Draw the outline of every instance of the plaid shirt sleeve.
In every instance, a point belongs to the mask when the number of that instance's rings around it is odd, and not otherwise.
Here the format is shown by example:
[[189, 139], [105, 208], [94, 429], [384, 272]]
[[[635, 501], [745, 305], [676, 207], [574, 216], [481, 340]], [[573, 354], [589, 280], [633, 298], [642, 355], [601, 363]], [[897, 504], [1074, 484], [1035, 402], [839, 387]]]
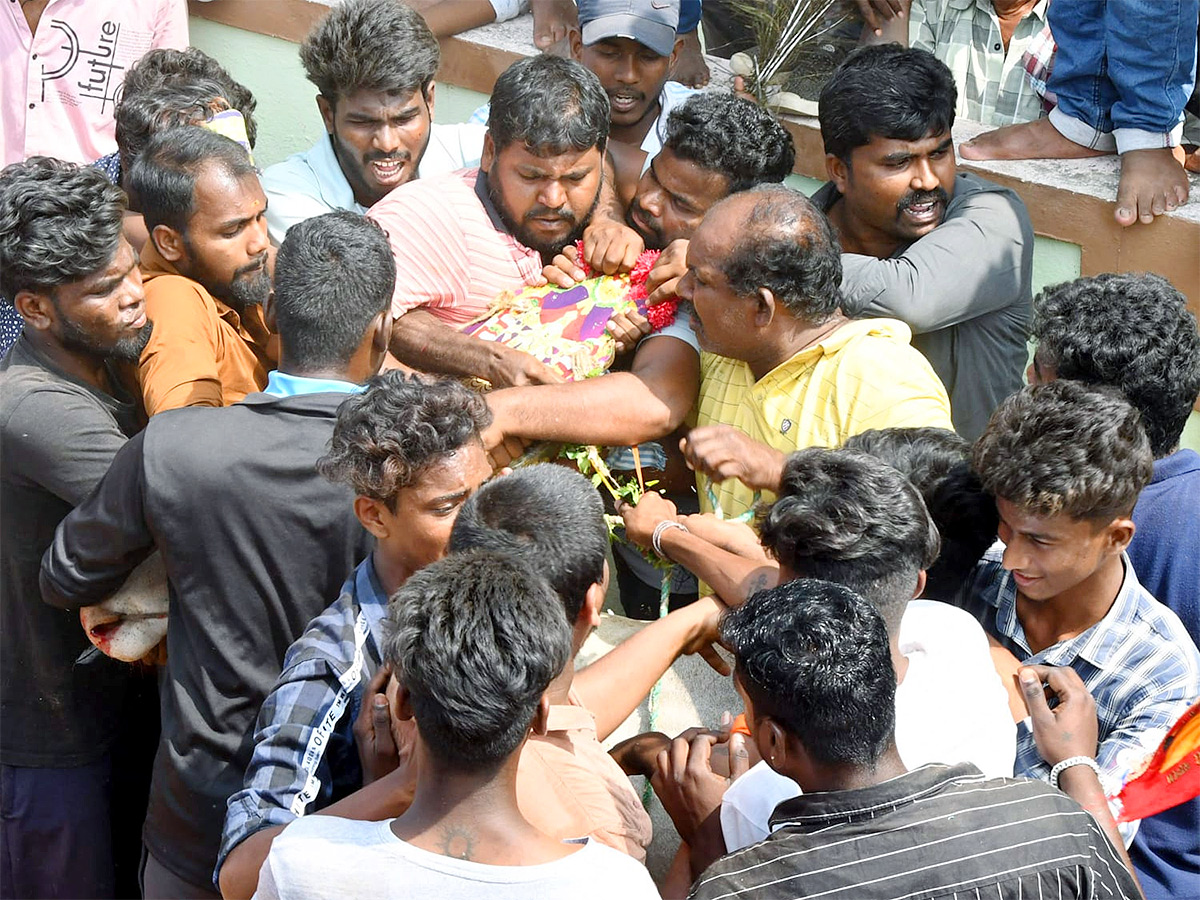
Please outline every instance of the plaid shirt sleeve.
[[370, 675], [379, 664], [365, 616], [345, 593], [341, 599], [319, 616], [289, 650], [282, 674], [261, 708], [257, 720], [253, 755], [245, 773], [244, 788], [229, 798], [222, 842], [213, 879], [233, 847], [259, 830], [284, 825], [305, 814], [314, 803], [318, 809], [361, 786], [361, 770], [351, 729]]

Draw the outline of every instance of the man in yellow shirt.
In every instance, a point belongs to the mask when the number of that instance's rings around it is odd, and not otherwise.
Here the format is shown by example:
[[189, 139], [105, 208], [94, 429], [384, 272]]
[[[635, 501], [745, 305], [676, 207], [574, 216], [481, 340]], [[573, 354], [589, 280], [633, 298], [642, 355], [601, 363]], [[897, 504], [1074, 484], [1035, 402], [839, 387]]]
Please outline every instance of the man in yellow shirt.
[[853, 434], [876, 428], [930, 426], [951, 429], [950, 404], [944, 387], [924, 357], [910, 345], [911, 331], [895, 319], [849, 320], [840, 310], [841, 259], [839, 246], [824, 215], [800, 193], [772, 185], [736, 194], [712, 207], [694, 235], [687, 252], [688, 271], [679, 284], [679, 296], [694, 305], [696, 334], [703, 352], [695, 428], [684, 442], [684, 452], [697, 475], [702, 512], [720, 511], [729, 518], [745, 515], [778, 484], [785, 454], [809, 446], [836, 447]]

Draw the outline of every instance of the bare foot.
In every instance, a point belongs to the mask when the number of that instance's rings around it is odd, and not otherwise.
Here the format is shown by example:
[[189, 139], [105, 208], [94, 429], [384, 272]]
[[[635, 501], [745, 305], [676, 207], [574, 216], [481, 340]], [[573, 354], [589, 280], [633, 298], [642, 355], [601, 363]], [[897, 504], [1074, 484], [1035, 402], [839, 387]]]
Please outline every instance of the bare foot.
[[1008, 126], [982, 134], [958, 147], [963, 159], [982, 160], [1042, 159], [1058, 158], [1071, 159], [1110, 155], [1108, 151], [1095, 150], [1076, 143], [1063, 136], [1053, 125], [1047, 117], [1035, 121]]
[[673, 80], [690, 87], [700, 88], [706, 86], [710, 79], [710, 72], [704, 57], [700, 43], [697, 29], [691, 32], [681, 35], [683, 43], [672, 76]]
[[1196, 173], [1200, 173], [1200, 147], [1197, 147], [1186, 153], [1183, 165], [1189, 171]]
[[538, 49], [544, 51], [566, 38], [571, 28], [577, 26], [578, 18], [575, 4], [570, 0], [530, 0], [530, 6], [533, 18], [533, 42]]
[[1114, 216], [1120, 225], [1127, 226], [1139, 221], [1144, 224], [1152, 223], [1156, 217], [1185, 203], [1188, 199], [1189, 183], [1180, 160], [1171, 148], [1131, 150], [1121, 154], [1121, 173]]

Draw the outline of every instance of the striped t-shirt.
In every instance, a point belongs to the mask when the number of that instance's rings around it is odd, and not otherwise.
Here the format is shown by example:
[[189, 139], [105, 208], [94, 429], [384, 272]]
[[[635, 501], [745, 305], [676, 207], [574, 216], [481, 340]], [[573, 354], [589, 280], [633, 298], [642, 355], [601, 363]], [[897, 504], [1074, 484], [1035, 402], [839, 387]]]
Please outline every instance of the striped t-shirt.
[[1024, 779], [986, 779], [974, 766], [931, 764], [863, 789], [805, 794], [779, 804], [770, 822], [777, 829], [765, 840], [720, 859], [703, 873], [689, 896], [706, 900], [734, 897], [774, 900], [785, 898], [819, 898], [823, 900], [900, 900], [906, 898], [1065, 900], [1069, 898], [1139, 898], [1137, 885], [1095, 820], [1068, 797], [1040, 782]]
[[368, 217], [378, 222], [387, 233], [396, 262], [397, 275], [392, 307], [396, 317], [422, 306], [446, 325], [461, 327], [484, 313], [502, 292], [542, 283], [542, 261], [539, 253], [523, 245], [508, 233], [489, 206], [483, 188], [485, 175], [473, 169], [410, 182], [394, 190], [368, 211]]

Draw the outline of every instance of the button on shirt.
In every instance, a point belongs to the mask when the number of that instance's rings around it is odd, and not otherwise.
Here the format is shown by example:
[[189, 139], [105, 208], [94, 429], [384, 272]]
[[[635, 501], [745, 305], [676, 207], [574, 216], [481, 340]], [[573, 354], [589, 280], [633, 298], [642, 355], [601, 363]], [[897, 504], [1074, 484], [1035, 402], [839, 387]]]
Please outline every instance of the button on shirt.
[[[295, 154], [267, 169], [261, 179], [269, 203], [266, 215], [272, 241], [279, 245], [291, 226], [306, 219], [340, 209], [366, 214], [367, 208], [356, 203], [353, 190], [342, 170], [329, 136], [325, 136], [307, 151]], [[429, 141], [418, 168], [417, 178], [442, 175], [479, 165], [486, 125], [443, 125], [431, 124]]]
[[114, 107], [125, 73], [148, 50], [166, 47], [184, 49], [189, 45], [186, 0], [50, 0], [39, 19], [36, 35], [31, 33], [18, 0], [0, 1], [0, 141], [4, 166], [40, 154], [85, 165], [116, 150]]
[[[1132, 769], [1157, 747], [1168, 729], [1200, 694], [1200, 654], [1176, 614], [1153, 598], [1139, 583], [1128, 557], [1123, 555], [1124, 580], [1106, 616], [1082, 633], [1033, 654], [1016, 613], [1017, 585], [1001, 563], [1002, 545], [988, 551], [965, 586], [957, 604], [977, 617], [985, 629], [1023, 663], [1075, 668], [1096, 702], [1099, 725], [1099, 748], [1096, 758], [1102, 770], [1104, 786], [1111, 793], [1120, 787]], [[1039, 756], [1028, 718], [1018, 726], [1015, 774], [1047, 780], [1050, 768]], [[1136, 830], [1136, 823], [1119, 826], [1128, 841]]]
[[[869, 429], [925, 426], [952, 429], [947, 393], [926, 359], [908, 343], [912, 332], [902, 323], [891, 318], [849, 321], [811, 347], [805, 348], [756, 381], [748, 363], [708, 353], [701, 355], [701, 383], [697, 405], [697, 425], [723, 424], [736, 427], [755, 440], [787, 453], [810, 446], [838, 447], [850, 436]], [[733, 477], [712, 487], [727, 517], [737, 517], [754, 507], [755, 493]], [[714, 511], [704, 483], [700, 491], [701, 512]], [[762, 500], [774, 497], [765, 491]]]
[[396, 189], [369, 210], [368, 217], [378, 222], [387, 232], [396, 263], [397, 276], [392, 308], [396, 318], [420, 306], [444, 323], [459, 329], [489, 310], [501, 292], [541, 284], [543, 264], [539, 252], [526, 247], [508, 232], [487, 195], [487, 175], [480, 170], [469, 170], [449, 175], [411, 182]]
[[991, 0], [913, 0], [909, 21], [910, 47], [930, 52], [951, 69], [958, 92], [956, 112], [959, 116], [987, 125], [1000, 126], [1035, 120], [1046, 114], [1045, 103], [1026, 72], [1025, 53], [1047, 27], [1046, 12], [1050, 0], [1040, 0], [1018, 24], [1005, 52], [998, 18]]

